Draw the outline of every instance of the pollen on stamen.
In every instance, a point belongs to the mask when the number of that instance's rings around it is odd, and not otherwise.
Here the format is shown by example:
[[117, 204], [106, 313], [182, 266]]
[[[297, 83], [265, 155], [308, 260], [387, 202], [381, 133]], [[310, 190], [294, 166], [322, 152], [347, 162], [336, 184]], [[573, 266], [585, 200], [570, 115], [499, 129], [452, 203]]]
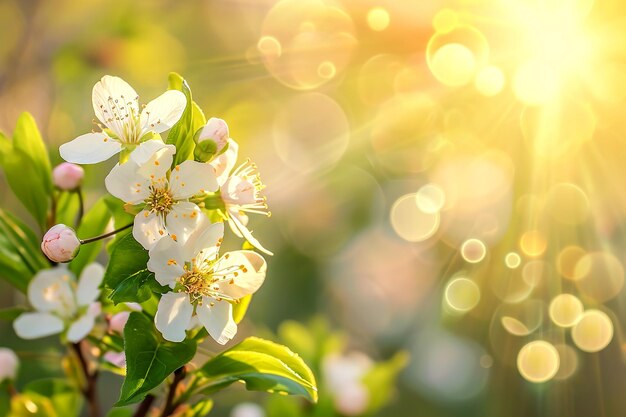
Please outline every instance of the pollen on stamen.
[[177, 261], [174, 259], [170, 259], [167, 261], [167, 265], [177, 265]]
[[159, 233], [161, 236], [164, 235], [164, 231], [163, 230], [159, 230]]
[[174, 241], [177, 241], [177, 236], [176, 234], [172, 234], [171, 237]]

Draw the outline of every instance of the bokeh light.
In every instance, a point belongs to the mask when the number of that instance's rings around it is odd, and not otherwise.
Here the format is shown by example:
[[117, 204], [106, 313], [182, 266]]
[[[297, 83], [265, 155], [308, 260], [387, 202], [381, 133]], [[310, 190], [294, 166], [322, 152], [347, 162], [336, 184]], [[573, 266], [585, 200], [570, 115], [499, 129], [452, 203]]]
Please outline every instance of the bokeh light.
[[576, 324], [583, 312], [584, 307], [581, 301], [573, 295], [569, 294], [560, 294], [551, 301], [549, 308], [549, 313], [550, 317], [555, 324], [562, 327], [570, 327]]
[[535, 383], [542, 383], [551, 379], [557, 374], [560, 363], [560, 359], [558, 351], [553, 345], [546, 341], [538, 340], [526, 344], [519, 352], [517, 360], [517, 366], [520, 373], [526, 380]]
[[418, 207], [415, 194], [407, 194], [396, 200], [391, 209], [390, 216], [392, 226], [398, 235], [409, 242], [417, 242], [426, 240], [435, 234], [439, 226], [440, 218], [438, 212], [430, 213], [424, 212]]
[[607, 314], [599, 310], [587, 310], [582, 315], [572, 329], [572, 339], [578, 348], [586, 352], [597, 352], [605, 348], [612, 340], [614, 332], [614, 328], [613, 323]]
[[464, 260], [470, 263], [479, 263], [484, 259], [487, 254], [487, 249], [485, 245], [481, 240], [477, 239], [467, 239], [461, 246], [460, 252]]
[[445, 289], [445, 302], [453, 311], [464, 313], [473, 309], [480, 302], [480, 289], [477, 284], [468, 278], [459, 277], [451, 280], [447, 285]]

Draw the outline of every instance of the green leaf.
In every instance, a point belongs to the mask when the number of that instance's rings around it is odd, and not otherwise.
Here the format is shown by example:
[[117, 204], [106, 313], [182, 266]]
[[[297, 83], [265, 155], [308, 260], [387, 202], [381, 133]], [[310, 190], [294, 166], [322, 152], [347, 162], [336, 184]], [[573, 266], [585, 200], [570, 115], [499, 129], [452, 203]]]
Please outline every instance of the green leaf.
[[278, 392], [293, 395], [301, 395], [313, 402], [317, 401], [317, 391], [315, 379], [312, 372], [300, 357], [286, 347], [269, 341], [254, 337], [249, 337], [239, 344], [210, 360], [197, 371], [203, 377], [201, 393], [208, 394], [218, 391], [239, 380], [244, 381], [248, 390]]
[[234, 321], [238, 324], [243, 320], [251, 302], [252, 298], [252, 294], [250, 294], [240, 299], [238, 303], [233, 306], [233, 317]]
[[127, 366], [127, 374], [122, 387], [119, 401], [115, 405], [122, 406], [136, 403], [142, 400], [148, 392], [160, 384], [177, 369], [183, 366], [193, 358], [196, 350], [196, 345], [194, 341], [188, 340], [178, 343], [169, 342], [161, 338], [154, 326], [153, 322], [144, 313], [132, 312], [124, 329], [125, 351]]
[[7, 321], [11, 322], [24, 312], [26, 311], [26, 309], [22, 307], [8, 307], [10, 308], [6, 308], [0, 309], [0, 320]]
[[204, 115], [199, 107], [193, 102], [191, 91], [188, 84], [184, 78], [175, 72], [169, 73], [169, 89], [181, 91], [184, 93], [187, 100], [187, 105], [180, 119], [171, 129], [167, 137], [166, 143], [175, 145], [177, 149], [174, 160], [174, 166], [192, 157], [195, 145], [193, 138], [196, 131], [203, 126], [206, 122]]
[[32, 393], [40, 395], [49, 399], [58, 416], [79, 416], [82, 406], [83, 398], [80, 392], [67, 381], [63, 379], [50, 378], [46, 379], [36, 380], [26, 385], [23, 391], [25, 394]]
[[[105, 202], [103, 199], [99, 199], [84, 216], [76, 232], [79, 238], [84, 239], [93, 237], [104, 233], [111, 217]], [[82, 245], [77, 257], [70, 263], [70, 270], [78, 276], [84, 267], [95, 260], [102, 249], [103, 242], [101, 240]]]
[[106, 417], [131, 417], [135, 414], [135, 409], [132, 407], [120, 407], [118, 408], [114, 408], [109, 411], [106, 415]]
[[26, 393], [17, 395], [11, 398], [11, 406], [10, 404], [11, 411], [9, 415], [11, 417], [67, 417], [64, 415], [59, 415], [55, 410], [51, 400], [39, 394], [31, 392], [27, 394]]
[[113, 291], [110, 297], [112, 301], [116, 304], [121, 302], [132, 301], [141, 303], [150, 299], [153, 291], [162, 293], [163, 289], [154, 278], [154, 274], [147, 270], [146, 266], [149, 258], [148, 253], [134, 238], [131, 234], [127, 234], [119, 240], [112, 250], [110, 261], [103, 279], [103, 283], [105, 287]]
[[[4, 135], [0, 134], [0, 164], [4, 170], [9, 185], [17, 197], [34, 218], [42, 229], [45, 228], [52, 190], [51, 169], [47, 151], [33, 117], [27, 113], [22, 113], [17, 122], [12, 142]], [[25, 171], [32, 175], [24, 175]]]
[[[300, 404], [291, 397], [277, 395], [269, 398], [268, 399], [264, 407], [268, 417], [298, 417], [302, 415], [306, 415], [301, 409]], [[333, 414], [329, 414], [331, 417]]]
[[180, 417], [203, 417], [209, 414], [213, 407], [213, 403], [212, 399], [204, 399], [199, 401], [192, 406], [181, 414]]
[[22, 292], [25, 292], [29, 282], [33, 275], [40, 270], [49, 266], [41, 251], [39, 240], [29, 227], [8, 212], [0, 209], [0, 278], [4, 279]]
[[133, 302], [142, 303], [150, 299], [153, 292], [162, 293], [167, 292], [168, 288], [160, 285], [154, 278], [154, 274], [146, 269], [144, 269], [128, 276], [119, 282], [109, 297], [115, 304], [123, 302]]
[[400, 371], [407, 365], [409, 358], [408, 352], [399, 352], [386, 362], [377, 363], [364, 377], [363, 382], [367, 388], [369, 393], [369, 401], [367, 409], [368, 413], [374, 413], [387, 404], [390, 400], [394, 392], [396, 386], [395, 381]]

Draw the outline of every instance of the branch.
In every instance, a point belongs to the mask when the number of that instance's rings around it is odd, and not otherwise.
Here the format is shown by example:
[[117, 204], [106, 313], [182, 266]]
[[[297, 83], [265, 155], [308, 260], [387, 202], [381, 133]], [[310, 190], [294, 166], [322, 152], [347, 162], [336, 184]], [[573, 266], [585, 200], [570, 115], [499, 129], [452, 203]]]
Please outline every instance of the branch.
[[186, 374], [185, 367], [181, 367], [174, 372], [174, 378], [169, 388], [169, 390], [165, 405], [160, 417], [167, 417], [171, 415], [176, 409], [180, 405], [174, 401], [175, 393], [176, 393], [176, 389], [180, 382], [185, 378]]
[[145, 417], [150, 409], [155, 399], [154, 395], [148, 394], [140, 404], [137, 409], [133, 415], [133, 417]]
[[97, 370], [92, 373], [89, 370], [89, 366], [82, 352], [81, 348], [80, 343], [72, 343], [71, 346], [75, 352], [79, 360], [80, 365], [84, 375], [85, 376], [86, 386], [82, 388], [83, 395], [88, 404], [89, 412], [89, 417], [100, 417], [100, 408], [97, 390], [97, 382], [98, 372]]

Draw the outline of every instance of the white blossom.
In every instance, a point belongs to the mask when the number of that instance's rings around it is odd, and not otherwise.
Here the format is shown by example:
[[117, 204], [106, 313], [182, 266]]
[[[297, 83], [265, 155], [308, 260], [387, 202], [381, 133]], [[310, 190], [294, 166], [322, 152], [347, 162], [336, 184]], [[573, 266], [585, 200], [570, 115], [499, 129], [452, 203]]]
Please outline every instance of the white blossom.
[[194, 203], [189, 201], [192, 196], [216, 190], [218, 186], [213, 169], [209, 164], [192, 161], [185, 161], [170, 170], [175, 150], [174, 145], [167, 145], [159, 140], [151, 140], [141, 144], [131, 153], [128, 161], [122, 164], [117, 164], [105, 179], [106, 189], [114, 196], [122, 200], [129, 205], [136, 206], [141, 210], [134, 218], [133, 237], [147, 249], [153, 247], [156, 242], [164, 236], [169, 235], [174, 239], [183, 241], [197, 228], [201, 212], [200, 208]]
[[118, 153], [123, 149], [131, 150], [140, 143], [150, 137], [149, 133], [160, 133], [172, 127], [180, 118], [187, 104], [186, 97], [182, 92], [175, 90], [169, 90], [147, 104], [144, 108], [140, 110], [138, 95], [132, 87], [119, 77], [106, 75], [99, 81], [95, 85], [92, 92], [92, 101], [94, 112], [100, 123], [101, 132], [93, 132], [82, 135], [60, 147], [60, 154], [62, 158], [69, 162], [81, 164], [91, 164], [101, 162]]
[[37, 273], [28, 286], [28, 300], [35, 311], [21, 314], [13, 323], [16, 334], [20, 337], [26, 339], [34, 339], [64, 332], [67, 341], [75, 343], [88, 336], [94, 326], [96, 317], [100, 314], [100, 304], [98, 300], [100, 293], [99, 287], [104, 274], [104, 268], [95, 262], [84, 268], [77, 283], [72, 272], [63, 266], [43, 270]]
[[229, 252], [219, 258], [219, 250], [222, 240], [224, 227], [222, 222], [201, 227], [185, 243], [177, 242], [170, 238], [162, 238], [149, 253], [148, 269], [155, 273], [155, 278], [161, 285], [168, 286], [173, 290], [162, 295], [155, 318], [156, 328], [160, 331], [165, 339], [176, 342], [184, 340], [192, 317], [196, 317], [218, 343], [225, 344], [236, 335], [237, 326], [233, 318], [233, 306], [242, 298], [257, 291], [264, 281], [266, 270], [265, 260], [255, 252], [245, 250]]
[[260, 194], [265, 187], [261, 180], [256, 165], [249, 160], [234, 169], [238, 155], [238, 145], [233, 139], [229, 139], [227, 150], [209, 163], [215, 168], [218, 183], [220, 187], [220, 196], [224, 204], [225, 210], [221, 212], [227, 221], [232, 231], [240, 238], [244, 238], [256, 248], [269, 255], [273, 255], [253, 235], [247, 226], [248, 218], [247, 213], [260, 214], [270, 216], [265, 197]]

